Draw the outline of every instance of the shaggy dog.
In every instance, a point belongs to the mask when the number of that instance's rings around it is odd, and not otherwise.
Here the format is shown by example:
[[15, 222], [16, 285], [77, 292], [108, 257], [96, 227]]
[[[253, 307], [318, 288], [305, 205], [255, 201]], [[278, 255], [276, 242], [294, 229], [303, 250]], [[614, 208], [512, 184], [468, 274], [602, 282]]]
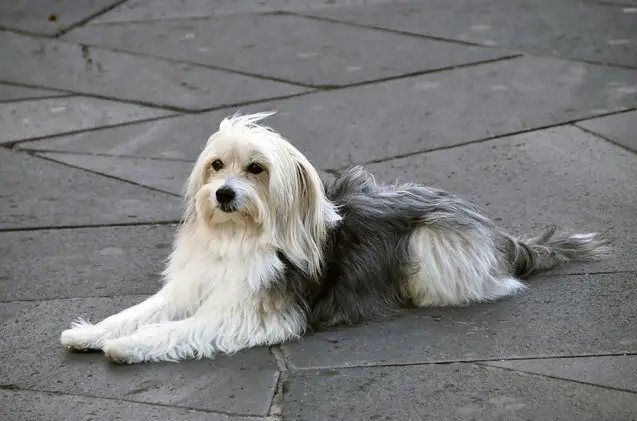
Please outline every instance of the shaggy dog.
[[202, 151], [187, 182], [185, 194], [186, 208], [164, 276], [164, 286], [151, 298], [93, 325], [79, 319], [61, 335], [61, 344], [72, 350], [101, 349], [113, 362], [175, 361], [191, 358], [210, 358], [216, 353], [234, 353], [244, 348], [276, 344], [298, 338], [308, 329], [382, 319], [398, 309], [410, 306], [463, 306], [507, 297], [527, 288], [520, 279], [538, 271], [571, 261], [581, 261], [602, 257], [605, 246], [596, 234], [574, 234], [550, 230], [540, 237], [522, 240], [502, 232], [472, 204], [444, 191], [414, 184], [380, 186], [370, 173], [359, 167], [352, 168], [325, 190], [316, 170], [304, 156], [279, 134], [257, 123], [271, 113], [236, 115], [223, 120]]

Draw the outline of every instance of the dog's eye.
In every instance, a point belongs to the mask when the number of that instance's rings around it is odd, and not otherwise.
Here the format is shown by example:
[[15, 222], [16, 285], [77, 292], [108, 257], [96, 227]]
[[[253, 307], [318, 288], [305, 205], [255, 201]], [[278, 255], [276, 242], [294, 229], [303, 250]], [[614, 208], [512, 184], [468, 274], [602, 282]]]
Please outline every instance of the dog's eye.
[[216, 171], [220, 171], [224, 166], [222, 161], [217, 159], [211, 163], [212, 168]]
[[258, 174], [264, 171], [264, 169], [261, 165], [256, 163], [251, 163], [246, 169], [246, 171], [252, 174]]

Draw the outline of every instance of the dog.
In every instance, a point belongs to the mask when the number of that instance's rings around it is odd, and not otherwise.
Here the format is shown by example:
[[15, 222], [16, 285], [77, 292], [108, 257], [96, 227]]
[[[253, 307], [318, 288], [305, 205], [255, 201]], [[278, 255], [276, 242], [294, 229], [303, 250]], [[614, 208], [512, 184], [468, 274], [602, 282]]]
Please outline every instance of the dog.
[[383, 319], [409, 307], [462, 306], [496, 300], [524, 291], [527, 287], [521, 280], [532, 274], [568, 262], [600, 259], [607, 253], [607, 243], [597, 233], [579, 234], [551, 229], [536, 238], [516, 238], [500, 230], [477, 207], [445, 191], [416, 184], [379, 184], [371, 173], [355, 165], [326, 188], [308, 159], [280, 134], [260, 123], [274, 112], [235, 114], [223, 119], [197, 159], [184, 189], [185, 209], [164, 274], [164, 284], [155, 295], [94, 325], [77, 318], [70, 329], [61, 334], [61, 344], [71, 351], [102, 350], [108, 359], [119, 364], [209, 358], [218, 353], [232, 354], [247, 348], [278, 344], [297, 339], [308, 331]]

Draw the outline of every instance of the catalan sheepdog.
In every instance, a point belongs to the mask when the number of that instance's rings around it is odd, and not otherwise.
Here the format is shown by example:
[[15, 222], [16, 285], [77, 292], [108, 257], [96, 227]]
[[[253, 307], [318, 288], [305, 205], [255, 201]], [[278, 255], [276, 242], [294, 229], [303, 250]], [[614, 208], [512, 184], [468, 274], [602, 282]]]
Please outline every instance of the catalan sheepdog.
[[407, 307], [460, 306], [500, 299], [527, 289], [520, 279], [566, 262], [599, 259], [606, 247], [597, 234], [575, 234], [552, 229], [539, 237], [523, 239], [506, 234], [473, 205], [445, 191], [415, 184], [381, 185], [362, 167], [351, 168], [326, 188], [308, 159], [279, 134], [258, 123], [272, 112], [226, 117], [208, 140], [187, 181], [185, 191], [185, 210], [164, 275], [164, 284], [155, 295], [94, 325], [80, 319], [60, 335], [62, 345], [71, 350], [102, 350], [109, 359], [118, 363], [158, 362], [211, 357], [218, 353], [231, 354], [243, 349], [295, 340], [308, 330], [381, 319]]

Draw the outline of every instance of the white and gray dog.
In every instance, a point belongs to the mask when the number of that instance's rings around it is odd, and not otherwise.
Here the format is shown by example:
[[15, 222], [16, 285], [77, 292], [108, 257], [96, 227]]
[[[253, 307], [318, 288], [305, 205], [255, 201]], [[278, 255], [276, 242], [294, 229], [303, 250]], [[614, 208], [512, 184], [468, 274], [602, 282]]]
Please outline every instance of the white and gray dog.
[[316, 170], [300, 152], [276, 132], [258, 123], [271, 112], [227, 117], [209, 139], [192, 170], [185, 191], [186, 208], [166, 270], [164, 285], [155, 295], [94, 325], [80, 319], [61, 335], [61, 343], [70, 350], [102, 349], [108, 358], [120, 364], [211, 357], [217, 352], [232, 353], [251, 347], [276, 344], [298, 338], [307, 330], [384, 318], [402, 307], [459, 306], [494, 300], [513, 294], [527, 288], [519, 279], [566, 262], [601, 258], [606, 246], [596, 234], [574, 234], [552, 230], [541, 236], [523, 241], [501, 231], [473, 205], [444, 191], [414, 184], [381, 186], [365, 169], [354, 167], [325, 189]]

